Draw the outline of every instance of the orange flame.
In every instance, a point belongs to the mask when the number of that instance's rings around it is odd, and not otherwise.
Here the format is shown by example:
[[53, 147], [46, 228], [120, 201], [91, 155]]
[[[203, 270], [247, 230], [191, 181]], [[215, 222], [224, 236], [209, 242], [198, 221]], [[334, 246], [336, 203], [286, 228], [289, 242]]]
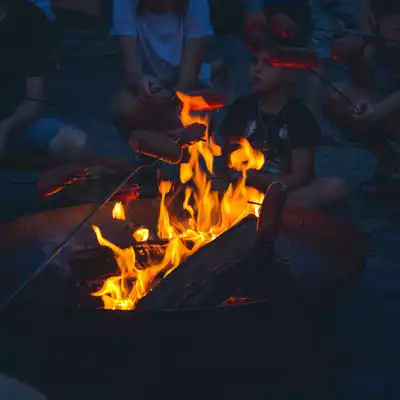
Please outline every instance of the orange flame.
[[126, 220], [126, 218], [125, 211], [121, 202], [117, 202], [114, 207], [112, 211], [112, 215], [113, 219], [122, 220]]
[[145, 242], [149, 239], [150, 233], [150, 231], [146, 228], [140, 228], [134, 232], [132, 236], [138, 242]]
[[[180, 165], [180, 179], [182, 184], [192, 183], [186, 187], [182, 208], [187, 214], [187, 219], [184, 223], [172, 222], [165, 199], [172, 189], [172, 182], [160, 181], [159, 188], [161, 198], [157, 232], [159, 238], [169, 241], [163, 260], [157, 265], [150, 265], [145, 269], [137, 269], [134, 248], [121, 249], [103, 238], [99, 227], [93, 227], [100, 245], [108, 247], [113, 250], [119, 269], [119, 275], [107, 279], [102, 288], [91, 295], [101, 297], [105, 309], [133, 310], [137, 301], [148, 293], [156, 283], [154, 281], [156, 277], [162, 278], [169, 274], [190, 256], [250, 214], [258, 215], [259, 207], [248, 203], [248, 201], [262, 203], [263, 195], [254, 189], [245, 187], [246, 171], [250, 169], [261, 169], [264, 163], [264, 157], [262, 153], [252, 149], [249, 143], [244, 139], [239, 142], [239, 147], [230, 157], [229, 166], [242, 172], [242, 178], [236, 186], [230, 185], [223, 195], [212, 189], [212, 182], [210, 178], [214, 169], [214, 158], [221, 155], [221, 149], [209, 134], [209, 122], [206, 116], [192, 115], [191, 110], [200, 108], [204, 100], [200, 97], [189, 97], [180, 92], [176, 93], [183, 104], [181, 115], [182, 124], [186, 127], [197, 122], [206, 125], [206, 141], [196, 143], [189, 147], [189, 162]], [[150, 232], [145, 228], [141, 228], [133, 234], [136, 241], [147, 240]], [[205, 164], [205, 171], [201, 165]]]

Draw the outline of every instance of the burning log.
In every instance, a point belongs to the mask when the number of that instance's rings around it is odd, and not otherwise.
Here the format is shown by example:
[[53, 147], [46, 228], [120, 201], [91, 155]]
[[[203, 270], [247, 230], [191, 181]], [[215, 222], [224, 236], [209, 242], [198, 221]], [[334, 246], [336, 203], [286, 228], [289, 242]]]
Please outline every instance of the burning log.
[[[68, 260], [71, 270], [70, 279], [78, 283], [79, 286], [86, 285], [94, 283], [98, 286], [103, 279], [118, 272], [118, 268], [114, 253], [110, 248], [104, 247], [89, 247], [84, 249], [73, 252], [70, 256]], [[150, 240], [142, 243], [137, 243], [132, 246], [135, 251], [137, 264], [140, 269], [144, 269], [153, 264], [161, 262], [166, 252], [168, 243], [165, 241], [154, 241]]]
[[221, 304], [241, 290], [260, 273], [265, 271], [274, 261], [273, 240], [278, 232], [286, 197], [285, 188], [281, 183], [275, 182], [268, 188], [262, 207], [262, 213], [260, 222], [253, 216], [248, 217], [197, 252], [165, 278], [143, 298], [137, 304], [137, 309], [162, 309], [191, 308], [213, 306]]
[[[232, 295], [237, 289], [239, 282], [235, 279], [233, 271], [237, 272], [244, 267], [249, 273], [260, 267], [260, 258], [257, 262], [251, 257], [257, 240], [256, 228], [257, 220], [253, 217], [249, 217], [197, 252], [160, 282], [156, 287], [137, 303], [137, 309], [164, 309], [187, 308], [202, 304], [202, 306], [220, 304]], [[269, 263], [265, 254], [262, 266]], [[201, 292], [206, 293], [204, 299]]]

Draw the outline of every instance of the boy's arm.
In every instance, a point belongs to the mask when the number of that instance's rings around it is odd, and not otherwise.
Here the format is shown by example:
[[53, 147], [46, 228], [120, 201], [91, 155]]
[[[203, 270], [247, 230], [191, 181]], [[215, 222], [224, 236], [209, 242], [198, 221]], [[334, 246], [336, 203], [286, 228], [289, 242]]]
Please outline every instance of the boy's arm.
[[248, 184], [257, 188], [258, 190], [265, 191], [273, 181], [280, 181], [287, 185], [289, 190], [294, 190], [309, 183], [313, 179], [314, 173], [314, 169], [315, 147], [321, 134], [319, 126], [312, 112], [302, 103], [295, 103], [290, 110], [290, 119], [296, 122], [289, 127], [289, 136], [292, 148], [291, 155], [291, 173], [281, 173], [273, 174], [265, 172], [253, 171], [249, 171], [248, 176]]
[[288, 188], [289, 191], [294, 190], [309, 183], [313, 177], [314, 171], [314, 148], [299, 148], [292, 151], [292, 172], [289, 174], [280, 173], [274, 174], [252, 170], [248, 171], [246, 184], [255, 188], [262, 192], [265, 192], [271, 183], [275, 181], [279, 181], [285, 184]]

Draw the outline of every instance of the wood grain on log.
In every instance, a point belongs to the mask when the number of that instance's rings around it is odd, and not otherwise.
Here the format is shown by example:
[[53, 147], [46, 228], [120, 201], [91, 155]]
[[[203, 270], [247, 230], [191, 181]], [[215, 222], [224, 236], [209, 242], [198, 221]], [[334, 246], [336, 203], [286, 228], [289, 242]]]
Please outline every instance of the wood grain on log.
[[253, 276], [257, 271], [262, 270], [268, 266], [272, 259], [273, 251], [273, 244], [260, 239], [256, 231], [257, 218], [250, 216], [197, 252], [164, 279], [138, 303], [138, 309], [179, 309], [212, 306], [220, 304], [241, 288], [249, 276]]

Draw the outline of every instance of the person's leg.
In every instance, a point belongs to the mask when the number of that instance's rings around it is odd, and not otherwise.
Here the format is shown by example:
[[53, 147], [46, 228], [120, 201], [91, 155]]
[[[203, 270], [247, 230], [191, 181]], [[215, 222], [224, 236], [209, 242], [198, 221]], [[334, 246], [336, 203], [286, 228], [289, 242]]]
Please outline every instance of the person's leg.
[[338, 178], [333, 177], [331, 178], [318, 178], [313, 180], [310, 184], [290, 192], [288, 198], [288, 204], [311, 209], [320, 209], [338, 204], [346, 200], [348, 196], [348, 188], [346, 183], [342, 180]]
[[29, 125], [21, 132], [10, 139], [7, 145], [7, 151], [17, 155], [25, 155], [28, 159], [32, 156], [33, 161], [37, 155], [46, 163], [57, 164], [72, 160], [82, 154], [86, 146], [87, 134], [75, 127], [70, 126], [55, 118], [40, 118]]
[[141, 127], [150, 124], [151, 122], [149, 113], [137, 97], [131, 90], [124, 88], [116, 95], [111, 104], [110, 115], [111, 120], [125, 139], [129, 138], [131, 129], [135, 127]]

